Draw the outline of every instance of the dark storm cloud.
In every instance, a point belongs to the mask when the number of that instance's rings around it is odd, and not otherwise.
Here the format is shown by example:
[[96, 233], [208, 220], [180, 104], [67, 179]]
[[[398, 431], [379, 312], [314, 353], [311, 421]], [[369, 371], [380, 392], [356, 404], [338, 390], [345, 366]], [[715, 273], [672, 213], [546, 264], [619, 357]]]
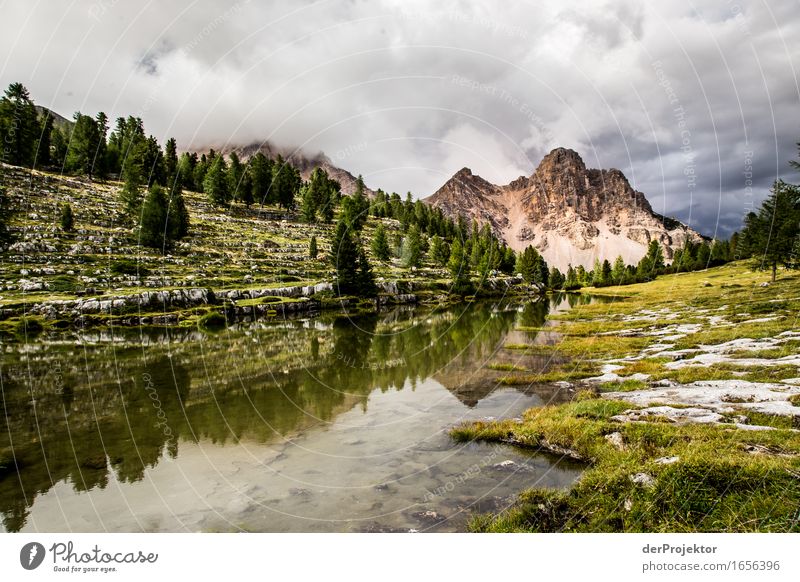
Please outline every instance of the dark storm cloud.
[[426, 196], [463, 165], [499, 184], [531, 172], [545, 153], [557, 145], [576, 149], [590, 167], [620, 167], [660, 212], [690, 221], [706, 233], [729, 233], [779, 176], [798, 181], [786, 162], [796, 157], [795, 141], [800, 140], [798, 66], [800, 22], [794, 1], [679, 1], [656, 7], [625, 1], [580, 3], [420, 1], [213, 2], [204, 0], [138, 5], [111, 0], [3, 5], [1, 82], [23, 81], [38, 101], [69, 117], [75, 111], [142, 115], [148, 129], [161, 139], [174, 135], [184, 148], [265, 140], [327, 153], [337, 164], [364, 175], [371, 186]]

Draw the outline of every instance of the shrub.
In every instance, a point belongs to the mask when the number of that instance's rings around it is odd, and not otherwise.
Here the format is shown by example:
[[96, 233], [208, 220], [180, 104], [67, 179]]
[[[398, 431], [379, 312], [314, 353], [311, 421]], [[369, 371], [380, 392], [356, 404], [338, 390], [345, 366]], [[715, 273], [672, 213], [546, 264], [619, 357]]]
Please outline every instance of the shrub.
[[37, 319], [29, 317], [23, 317], [16, 323], [15, 332], [18, 336], [33, 336], [37, 335], [43, 331], [44, 327], [41, 322]]
[[133, 275], [146, 276], [150, 271], [137, 261], [129, 259], [120, 259], [113, 262], [110, 267], [111, 273], [115, 275]]
[[201, 316], [198, 321], [198, 327], [205, 329], [219, 329], [227, 326], [227, 319], [223, 314], [213, 311]]

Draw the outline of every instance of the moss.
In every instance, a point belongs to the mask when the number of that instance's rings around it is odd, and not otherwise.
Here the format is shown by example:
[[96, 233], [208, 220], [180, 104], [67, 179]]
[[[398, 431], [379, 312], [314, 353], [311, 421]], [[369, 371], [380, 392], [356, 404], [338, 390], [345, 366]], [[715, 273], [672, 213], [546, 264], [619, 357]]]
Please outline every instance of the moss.
[[794, 406], [799, 406], [800, 408], [800, 394], [795, 394], [791, 396], [790, 396], [788, 400]]

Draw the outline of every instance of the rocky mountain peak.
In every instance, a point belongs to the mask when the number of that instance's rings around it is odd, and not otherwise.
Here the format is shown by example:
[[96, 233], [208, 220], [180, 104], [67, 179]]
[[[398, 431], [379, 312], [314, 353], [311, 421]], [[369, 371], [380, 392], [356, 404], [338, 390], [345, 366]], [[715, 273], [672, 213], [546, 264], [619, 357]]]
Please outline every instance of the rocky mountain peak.
[[561, 172], [567, 170], [582, 172], [586, 170], [585, 164], [579, 154], [573, 150], [559, 147], [554, 149], [543, 158], [538, 167], [535, 173], [546, 172]]
[[678, 222], [654, 213], [644, 194], [635, 190], [619, 169], [587, 169], [579, 154], [568, 148], [556, 148], [546, 155], [530, 177], [521, 176], [505, 186], [493, 185], [467, 168], [461, 170], [425, 201], [454, 216], [460, 215], [491, 226], [495, 233], [518, 252], [531, 244], [540, 251], [549, 263], [563, 270], [569, 265], [591, 267], [595, 259], [613, 261], [620, 254], [627, 263], [636, 264], [645, 253], [650, 240], [660, 241], [667, 259], [688, 240], [701, 241], [699, 234]]

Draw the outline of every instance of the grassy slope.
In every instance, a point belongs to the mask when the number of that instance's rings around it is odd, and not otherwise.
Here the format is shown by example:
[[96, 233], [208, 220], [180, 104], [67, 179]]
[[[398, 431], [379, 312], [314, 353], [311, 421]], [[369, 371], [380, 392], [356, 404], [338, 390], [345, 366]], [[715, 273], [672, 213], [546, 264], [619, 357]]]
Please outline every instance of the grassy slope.
[[[124, 219], [118, 194], [121, 184], [111, 181], [103, 183], [4, 166], [3, 181], [15, 213], [10, 224], [16, 240], [11, 249], [0, 255], [0, 307], [12, 307], [55, 299], [74, 299], [77, 292], [89, 290], [88, 295], [137, 293], [146, 290], [186, 287], [204, 287], [216, 290], [306, 285], [331, 280], [332, 270], [326, 261], [332, 225], [299, 223], [295, 215], [273, 207], [246, 207], [236, 204], [224, 209], [211, 206], [202, 193], [184, 192], [191, 219], [190, 234], [167, 256], [138, 245], [130, 223]], [[415, 272], [400, 268], [396, 260], [389, 264], [373, 263], [376, 275], [391, 280], [425, 280], [433, 283], [445, 281], [446, 272], [427, 264]], [[75, 219], [75, 232], [63, 233], [59, 227], [60, 208], [66, 202], [72, 206]], [[124, 260], [135, 262], [140, 272], [127, 275], [113, 274], [110, 267]], [[312, 234], [318, 238], [319, 255], [317, 260], [308, 259], [308, 248]], [[379, 219], [370, 218], [363, 233], [363, 240], [370, 241]], [[390, 238], [399, 230], [399, 222], [383, 219]], [[41, 290], [22, 290], [22, 281], [43, 285]]]
[[[683, 383], [701, 379], [742, 378], [760, 382], [800, 376], [796, 366], [739, 367], [730, 363], [670, 370], [665, 365], [670, 358], [641, 358], [641, 351], [663, 340], [663, 336], [645, 334], [689, 323], [698, 324], [689, 333], [672, 333], [671, 345], [678, 349], [694, 350], [740, 338], [770, 338], [782, 332], [796, 330], [800, 311], [800, 275], [786, 273], [773, 286], [761, 287], [770, 275], [752, 271], [749, 264], [738, 263], [702, 272], [663, 277], [652, 283], [587, 291], [626, 297], [621, 302], [580, 306], [559, 316], [563, 340], [555, 346], [510, 346], [514, 349], [561, 352], [572, 356], [574, 360], [544, 377], [512, 372], [503, 380], [508, 383], [573, 380], [596, 375], [603, 364], [614, 358], [639, 358], [626, 363], [618, 381], [593, 385], [570, 404], [531, 409], [521, 422], [475, 423], [454, 428], [453, 438], [502, 441], [568, 453], [587, 460], [590, 468], [568, 493], [534, 490], [522, 493], [516, 506], [502, 514], [477, 516], [471, 526], [477, 531], [800, 531], [800, 433], [789, 430], [791, 419], [750, 413], [750, 423], [779, 427], [769, 431], [740, 430], [731, 425], [674, 424], [654, 416], [651, 422], [621, 423], [610, 418], [634, 406], [624, 401], [597, 398], [600, 391], [646, 390], [647, 382], [626, 378], [634, 373], [650, 373], [650, 379], [671, 378]], [[788, 342], [760, 357], [783, 357], [797, 352], [797, 342]]]

